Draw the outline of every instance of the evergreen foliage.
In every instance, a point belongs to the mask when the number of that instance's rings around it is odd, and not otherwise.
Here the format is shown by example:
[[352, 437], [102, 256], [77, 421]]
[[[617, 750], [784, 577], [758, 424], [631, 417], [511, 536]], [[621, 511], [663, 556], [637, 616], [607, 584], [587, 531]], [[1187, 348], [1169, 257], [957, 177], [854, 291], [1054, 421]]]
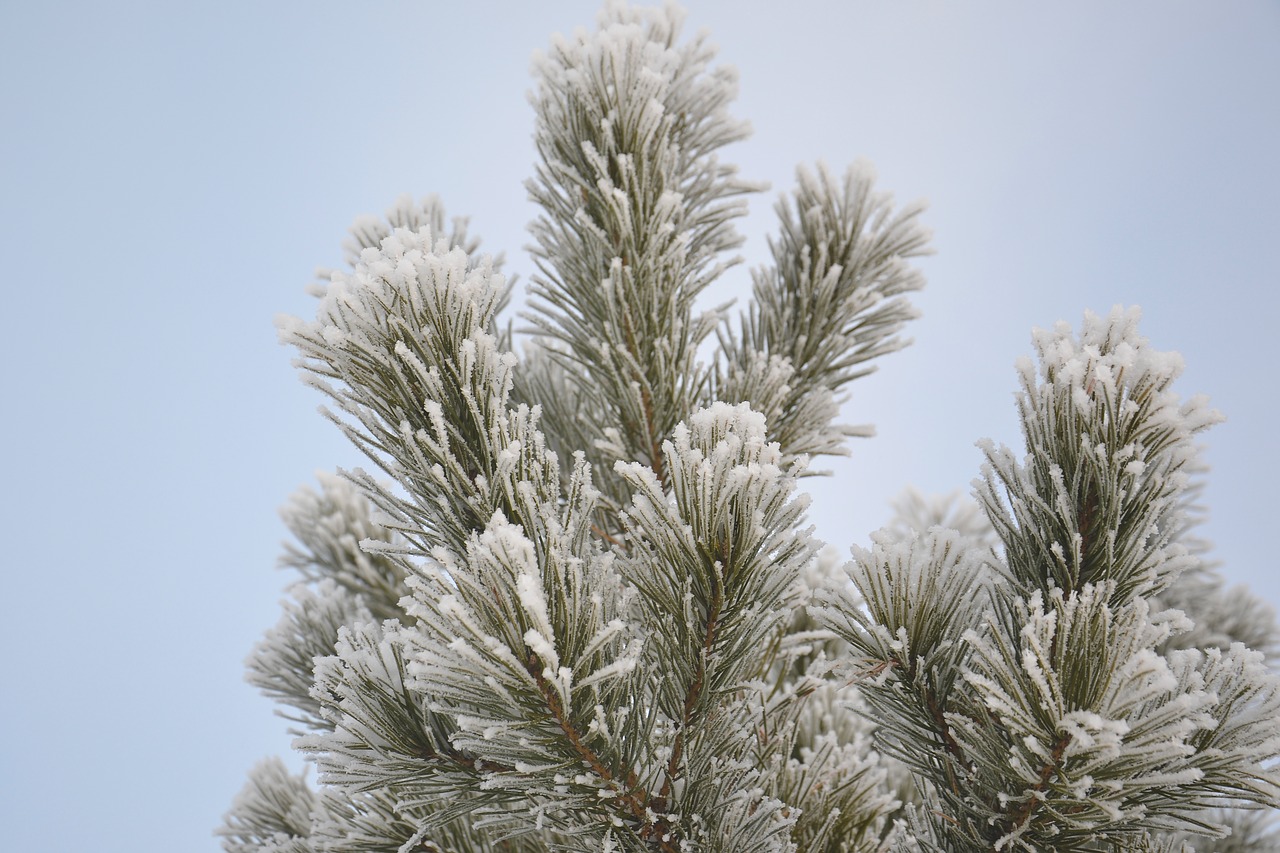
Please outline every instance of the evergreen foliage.
[[922, 278], [909, 261], [928, 250], [917, 207], [895, 209], [866, 168], [799, 170], [797, 188], [781, 201], [771, 263], [753, 272], [753, 298], [742, 316], [696, 309], [697, 296], [729, 266], [749, 185], [716, 155], [747, 132], [728, 112], [735, 80], [702, 39], [680, 41], [678, 10], [606, 6], [598, 30], [558, 39], [536, 65], [535, 265], [523, 352], [497, 321], [509, 293], [499, 266], [433, 198], [355, 225], [346, 265], [316, 286], [316, 318], [280, 321], [304, 378], [330, 400], [327, 415], [378, 467], [329, 475], [294, 497], [283, 515], [295, 538], [282, 563], [300, 574], [281, 619], [249, 656], [249, 680], [283, 705], [319, 787], [272, 759], [257, 765], [219, 830], [227, 851], [725, 851], [1271, 850], [1266, 811], [1280, 805], [1280, 685], [1262, 657], [1275, 643], [1271, 611], [1238, 591], [1227, 597], [1196, 535], [1197, 436], [1219, 417], [1202, 400], [1173, 393], [1181, 362], [1140, 337], [1134, 309], [1035, 334], [1036, 360], [1019, 364], [1023, 452], [988, 444], [973, 503], [903, 497], [896, 520], [844, 565], [805, 528], [806, 499], [797, 486], [815, 456], [846, 453], [845, 440], [868, 430], [834, 423], [850, 384], [899, 347]]

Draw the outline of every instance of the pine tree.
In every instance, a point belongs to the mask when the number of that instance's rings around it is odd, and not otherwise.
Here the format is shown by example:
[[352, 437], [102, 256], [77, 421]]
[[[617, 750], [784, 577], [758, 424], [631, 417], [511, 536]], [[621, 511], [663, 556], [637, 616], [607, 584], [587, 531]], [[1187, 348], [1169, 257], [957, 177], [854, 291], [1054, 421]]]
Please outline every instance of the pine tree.
[[358, 221], [347, 247], [347, 267], [318, 285], [316, 318], [280, 321], [305, 379], [331, 401], [329, 416], [381, 472], [343, 471], [296, 495], [283, 515], [296, 540], [282, 561], [300, 574], [281, 620], [249, 656], [249, 680], [283, 705], [319, 786], [271, 759], [255, 767], [219, 831], [227, 851], [501, 851], [1268, 850], [1266, 811], [1280, 805], [1280, 684], [1263, 661], [1275, 634], [1266, 606], [1227, 596], [1196, 535], [1197, 436], [1218, 418], [1201, 397], [1183, 401], [1171, 389], [1181, 362], [1140, 337], [1134, 309], [1035, 334], [1036, 359], [1018, 365], [1023, 454], [988, 444], [973, 503], [904, 497], [895, 520], [845, 565], [804, 528], [805, 496], [796, 487], [816, 456], [842, 454], [859, 429], [834, 423], [850, 384], [899, 347], [922, 276], [909, 263], [928, 249], [917, 206], [896, 210], [865, 169], [799, 171], [797, 188], [780, 202], [771, 263], [753, 272], [753, 298], [742, 316], [696, 308], [698, 295], [730, 265], [745, 194], [757, 190], [716, 156], [747, 130], [727, 113], [736, 83], [703, 40], [680, 41], [678, 11], [606, 7], [598, 31], [557, 40], [537, 64], [535, 266], [522, 351], [498, 321], [509, 291], [498, 265], [435, 200], [399, 202], [384, 218]]

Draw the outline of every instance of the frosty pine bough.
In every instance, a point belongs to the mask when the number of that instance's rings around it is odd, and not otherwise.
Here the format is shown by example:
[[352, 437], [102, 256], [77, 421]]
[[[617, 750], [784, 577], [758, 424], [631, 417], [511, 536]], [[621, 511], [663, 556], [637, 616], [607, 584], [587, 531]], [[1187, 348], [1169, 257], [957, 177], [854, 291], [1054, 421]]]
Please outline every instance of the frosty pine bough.
[[1036, 335], [1036, 360], [1019, 365], [1023, 453], [988, 445], [973, 507], [907, 501], [898, 520], [841, 567], [804, 528], [805, 500], [796, 487], [816, 456], [838, 454], [858, 430], [835, 423], [845, 387], [896, 348], [922, 278], [909, 262], [927, 248], [916, 207], [895, 211], [864, 167], [839, 180], [823, 169], [800, 172], [745, 314], [696, 310], [697, 295], [726, 269], [749, 185], [715, 153], [747, 132], [728, 112], [735, 81], [702, 40], [680, 41], [678, 11], [607, 6], [597, 31], [558, 39], [537, 64], [534, 259], [527, 337], [518, 345], [497, 321], [509, 291], [497, 265], [432, 198], [355, 225], [345, 268], [319, 286], [316, 318], [281, 321], [305, 379], [330, 399], [331, 418], [382, 473], [345, 472], [295, 496], [284, 516], [296, 539], [284, 561], [301, 574], [280, 622], [250, 655], [249, 679], [287, 708], [317, 786], [273, 759], [256, 766], [219, 832], [228, 851], [1001, 851], [1267, 850], [1266, 813], [1277, 805], [1280, 699], [1261, 652], [1272, 644], [1272, 617], [1259, 603], [1228, 607], [1193, 535], [1197, 435], [1218, 417], [1204, 402], [1171, 392], [1181, 362], [1138, 335], [1136, 311], [1118, 310]]

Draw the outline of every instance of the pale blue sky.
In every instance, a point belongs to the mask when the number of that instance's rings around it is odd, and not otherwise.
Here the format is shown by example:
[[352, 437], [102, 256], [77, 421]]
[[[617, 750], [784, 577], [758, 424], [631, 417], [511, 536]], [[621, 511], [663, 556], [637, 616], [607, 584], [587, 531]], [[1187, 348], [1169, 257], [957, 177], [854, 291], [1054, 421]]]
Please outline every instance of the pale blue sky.
[[[5, 687], [1, 690], [0, 811], [7, 850], [215, 851], [210, 833], [255, 759], [289, 749], [284, 725], [242, 680], [242, 657], [276, 617], [285, 575], [272, 569], [284, 533], [274, 509], [315, 471], [359, 462], [295, 378], [270, 322], [276, 313], [309, 310], [303, 290], [315, 266], [338, 263], [345, 228], [358, 213], [382, 211], [400, 192], [438, 192], [519, 275], [529, 274], [523, 226], [533, 216], [521, 185], [532, 164], [529, 58], [554, 32], [593, 22], [596, 3], [2, 3], [0, 8], [0, 231], [7, 267], [3, 436], [10, 460], [3, 506]], [[778, 3], [694, 2], [688, 29], [707, 28], [742, 78], [736, 114], [751, 120], [756, 134], [728, 153], [748, 177], [773, 183], [743, 227], [749, 264], [762, 262], [775, 191], [789, 187], [795, 164], [870, 159], [900, 201], [926, 197], [936, 240], [913, 346], [856, 388], [846, 418], [879, 426], [814, 494], [819, 535], [846, 549], [887, 519], [887, 501], [909, 482], [933, 492], [967, 487], [980, 465], [975, 439], [1015, 440], [1012, 360], [1029, 350], [1030, 328], [1122, 303], [1143, 305], [1145, 334], [1188, 359], [1183, 391], [1207, 393], [1230, 420], [1209, 434], [1211, 536], [1228, 574], [1280, 602], [1273, 543], [1279, 475], [1274, 329], [1280, 310], [1280, 4], [1273, 2], [991, 3]], [[747, 269], [737, 268], [713, 297], [743, 294]]]

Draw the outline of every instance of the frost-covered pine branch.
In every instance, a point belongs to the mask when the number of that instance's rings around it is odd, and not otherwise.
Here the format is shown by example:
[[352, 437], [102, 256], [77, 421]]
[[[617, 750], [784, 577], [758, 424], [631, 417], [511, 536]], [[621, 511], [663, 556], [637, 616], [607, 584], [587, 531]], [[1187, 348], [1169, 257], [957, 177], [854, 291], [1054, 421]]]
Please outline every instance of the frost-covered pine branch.
[[630, 9], [614, 3], [602, 15], [600, 31], [556, 39], [550, 51], [536, 59], [535, 140], [541, 161], [527, 189], [543, 211], [531, 226], [538, 275], [533, 279], [531, 320], [547, 355], [591, 414], [584, 450], [602, 467], [619, 458], [644, 462], [665, 482], [661, 444], [675, 426], [705, 399], [709, 370], [697, 361], [697, 348], [714, 329], [716, 313], [695, 313], [695, 297], [731, 263], [722, 253], [742, 243], [731, 222], [746, 212], [743, 194], [759, 188], [736, 178], [736, 170], [716, 159], [719, 149], [746, 136], [748, 127], [727, 113], [736, 89], [736, 73], [726, 67], [711, 67], [713, 52], [703, 37], [683, 44], [678, 39], [680, 12]]
[[863, 165], [837, 180], [826, 167], [799, 171], [797, 188], [781, 200], [772, 263], [753, 272], [753, 298], [737, 319], [696, 299], [730, 266], [747, 183], [717, 158], [747, 127], [728, 113], [736, 81], [702, 39], [680, 40], [680, 11], [608, 4], [596, 30], [558, 39], [536, 65], [535, 267], [522, 347], [499, 321], [510, 285], [459, 219], [449, 229], [440, 202], [400, 199], [384, 219], [361, 218], [346, 245], [346, 267], [323, 276], [314, 318], [279, 321], [305, 381], [327, 398], [326, 413], [377, 469], [321, 474], [318, 490], [300, 490], [283, 513], [293, 537], [281, 563], [298, 574], [279, 622], [249, 655], [249, 677], [293, 723], [309, 772], [295, 775], [276, 759], [257, 765], [219, 830], [228, 851], [653, 851], [1118, 850], [1265, 849], [1268, 809], [1277, 806], [1278, 683], [1260, 655], [1275, 638], [1274, 617], [1260, 604], [1230, 609], [1195, 532], [1196, 436], [1218, 417], [1198, 398], [1184, 403], [1170, 389], [1181, 365], [1139, 337], [1131, 311], [1036, 335], [1038, 362], [1019, 366], [1025, 455], [989, 445], [974, 504], [903, 497], [896, 521], [845, 565], [810, 534], [798, 485], [816, 455], [845, 453], [844, 440], [867, 431], [835, 423], [851, 384], [898, 347], [921, 277], [909, 261], [928, 250], [917, 206], [896, 211]]
[[748, 399], [766, 414], [774, 434], [788, 455], [844, 455], [846, 437], [871, 434], [869, 428], [834, 425], [846, 385], [873, 370], [872, 359], [897, 350], [907, 342], [896, 335], [916, 313], [903, 295], [923, 287], [923, 276], [906, 261], [925, 252], [929, 234], [919, 223], [920, 205], [894, 212], [891, 197], [873, 190], [874, 173], [869, 164], [860, 161], [839, 183], [823, 165], [815, 174], [800, 168], [796, 192], [777, 203], [782, 234], [770, 243], [775, 264], [755, 271], [752, 301], [737, 333], [727, 322], [719, 333], [725, 361], [717, 373], [714, 393], [727, 400]]
[[1196, 559], [1177, 537], [1186, 531], [1184, 494], [1196, 455], [1194, 436], [1218, 418], [1200, 397], [1182, 402], [1170, 388], [1182, 368], [1177, 355], [1155, 351], [1136, 331], [1137, 312], [1116, 310], [1106, 318], [1088, 314], [1078, 339], [1065, 325], [1036, 335], [1039, 364], [1022, 363], [1019, 403], [1027, 454], [1019, 461], [1010, 450], [986, 445], [987, 469], [975, 487], [1000, 544], [993, 559], [976, 559], [960, 534], [935, 527], [910, 539], [884, 536], [871, 551], [860, 552], [849, 574], [862, 599], [833, 586], [825, 619], [854, 649], [868, 702], [882, 719], [885, 747], [924, 783], [929, 805], [915, 820], [925, 847], [942, 850], [1129, 849], [1162, 832], [1219, 835], [1227, 828], [1210, 810], [1245, 803], [1275, 808], [1279, 778], [1272, 766], [1280, 748], [1280, 685], [1257, 653], [1240, 644], [1176, 649], [1169, 641], [1194, 629], [1183, 612], [1155, 609], [1151, 597], [1175, 587], [1181, 574], [1197, 571]]

